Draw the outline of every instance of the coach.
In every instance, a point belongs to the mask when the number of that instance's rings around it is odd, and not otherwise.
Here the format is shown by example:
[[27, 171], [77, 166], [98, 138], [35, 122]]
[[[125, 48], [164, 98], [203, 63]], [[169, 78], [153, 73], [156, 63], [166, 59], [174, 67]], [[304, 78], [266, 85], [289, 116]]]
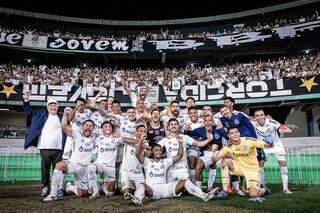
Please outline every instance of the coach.
[[62, 156], [65, 143], [66, 139], [66, 136], [61, 127], [61, 123], [62, 115], [57, 114], [58, 108], [58, 104], [56, 100], [52, 99], [48, 100], [47, 105], [47, 110], [40, 109], [34, 110], [31, 107], [29, 100], [31, 93], [29, 90], [23, 97], [24, 98], [23, 107], [25, 113], [29, 116], [31, 120], [31, 124], [29, 130], [26, 135], [25, 140], [24, 148], [26, 149], [32, 146], [36, 147], [40, 150], [41, 162], [41, 171], [42, 191], [41, 196], [45, 196], [49, 193], [50, 175], [50, 171], [51, 165], [54, 170], [56, 163], [62, 160]]

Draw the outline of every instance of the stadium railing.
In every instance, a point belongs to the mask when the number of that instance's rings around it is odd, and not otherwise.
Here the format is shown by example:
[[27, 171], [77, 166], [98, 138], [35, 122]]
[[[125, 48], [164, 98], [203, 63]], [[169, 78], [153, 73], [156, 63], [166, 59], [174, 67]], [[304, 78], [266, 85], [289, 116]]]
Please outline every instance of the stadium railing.
[[[35, 148], [31, 148], [27, 150], [20, 150], [24, 148], [20, 146], [0, 146], [0, 182], [29, 181], [40, 181], [41, 177], [40, 172], [40, 158], [39, 151]], [[289, 184], [320, 184], [320, 145], [315, 147], [302, 147], [286, 148], [287, 156], [286, 156], [289, 173]], [[281, 184], [281, 177], [278, 162], [274, 156], [270, 156], [265, 165], [266, 183]], [[216, 184], [221, 182], [220, 170], [218, 167], [217, 173]], [[203, 183], [207, 183], [207, 171], [203, 171]], [[67, 181], [73, 180], [73, 175], [68, 175], [66, 179]]]

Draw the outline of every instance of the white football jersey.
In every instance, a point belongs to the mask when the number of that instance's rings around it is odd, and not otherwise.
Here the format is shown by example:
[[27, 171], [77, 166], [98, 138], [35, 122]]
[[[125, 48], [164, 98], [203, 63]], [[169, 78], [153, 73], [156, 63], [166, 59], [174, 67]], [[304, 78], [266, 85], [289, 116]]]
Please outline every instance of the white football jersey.
[[97, 158], [96, 162], [99, 163], [104, 164], [110, 167], [115, 167], [116, 160], [117, 156], [117, 150], [120, 143], [122, 143], [122, 139], [120, 138], [116, 138], [112, 135], [108, 137], [101, 135], [100, 136], [96, 138], [96, 143], [97, 149], [96, 147], [97, 153]]
[[73, 130], [72, 137], [73, 146], [72, 153], [70, 160], [70, 161], [81, 164], [86, 165], [90, 164], [90, 163], [93, 158], [94, 153], [95, 155], [95, 144], [96, 134], [92, 134], [91, 137], [86, 137], [78, 131]]
[[[178, 153], [179, 143], [176, 138], [172, 138], [168, 139], [169, 138], [164, 138], [158, 142], [159, 145], [166, 148], [166, 152], [167, 158], [171, 158], [172, 159]], [[175, 163], [175, 166], [181, 168], [188, 168], [187, 157], [187, 146], [191, 146], [194, 144], [195, 140], [192, 138], [186, 135], [181, 134], [179, 135], [183, 137], [183, 156], [179, 161]]]
[[86, 109], [85, 110], [83, 113], [78, 113], [80, 112], [76, 111], [75, 116], [72, 121], [72, 128], [73, 130], [77, 130], [81, 129], [82, 125], [84, 121], [90, 119], [90, 116], [92, 112], [90, 111], [92, 110]]
[[205, 126], [204, 125], [203, 121], [204, 122], [202, 118], [198, 118], [198, 121], [195, 123], [193, 123], [190, 119], [189, 117], [187, 121], [186, 119], [185, 125], [190, 124], [191, 124], [191, 130], [193, 130], [197, 128], [201, 127]]
[[119, 133], [121, 133], [121, 123], [124, 123], [125, 117], [123, 115], [117, 114], [110, 114], [110, 116], [111, 120], [115, 123], [114, 132]]
[[144, 168], [146, 179], [146, 183], [148, 186], [152, 186], [155, 184], [165, 184], [166, 182], [166, 178], [168, 169], [173, 165], [172, 158], [168, 158], [162, 159], [158, 162], [157, 162], [152, 159], [145, 157], [143, 166]]
[[135, 144], [124, 144], [123, 154], [122, 165], [122, 169], [128, 172], [137, 174], [138, 173], [142, 173], [142, 165], [135, 156], [136, 150]]
[[277, 131], [282, 125], [278, 122], [274, 120], [266, 118], [265, 124], [264, 126], [260, 126], [257, 121], [251, 121], [255, 129], [258, 139], [262, 140], [269, 143], [271, 142], [276, 143], [281, 142]]
[[101, 128], [102, 122], [103, 124], [106, 120], [107, 119], [98, 112], [100, 111], [94, 111], [96, 112], [92, 112], [89, 118], [93, 121], [94, 121], [95, 125], [95, 127], [94, 132], [99, 135], [101, 134]]
[[122, 121], [121, 119], [120, 130], [121, 130], [120, 133], [122, 138], [133, 138], [133, 139], [135, 138], [136, 128], [136, 122], [134, 121], [135, 122], [130, 121], [127, 119], [123, 119]]

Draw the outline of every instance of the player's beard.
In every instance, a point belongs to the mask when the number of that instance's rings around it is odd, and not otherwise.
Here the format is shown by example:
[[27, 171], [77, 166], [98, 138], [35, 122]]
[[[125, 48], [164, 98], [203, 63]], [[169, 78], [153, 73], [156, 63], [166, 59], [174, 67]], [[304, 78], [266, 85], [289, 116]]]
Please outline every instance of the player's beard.
[[92, 132], [90, 129], [85, 129], [84, 132], [84, 136], [89, 137], [91, 136]]
[[265, 124], [266, 119], [261, 120], [263, 119], [259, 120], [257, 120], [259, 125], [262, 126], [266, 125]]

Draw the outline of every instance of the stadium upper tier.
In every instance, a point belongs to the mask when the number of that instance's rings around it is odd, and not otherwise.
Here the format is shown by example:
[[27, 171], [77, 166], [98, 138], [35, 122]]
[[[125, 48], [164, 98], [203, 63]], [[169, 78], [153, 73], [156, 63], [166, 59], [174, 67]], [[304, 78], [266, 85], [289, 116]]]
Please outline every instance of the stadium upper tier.
[[318, 75], [320, 74], [320, 53], [313, 55], [301, 55], [294, 57], [285, 57], [274, 60], [260, 61], [255, 61], [251, 63], [241, 64], [233, 64], [216, 67], [200, 67], [188, 66], [182, 69], [173, 68], [153, 69], [143, 69], [139, 68], [133, 69], [115, 69], [108, 67], [73, 67], [65, 68], [58, 66], [35, 65], [30, 66], [15, 64], [4, 64], [0, 65], [0, 83], [11, 83], [15, 85], [21, 84], [54, 85], [88, 86], [105, 87], [119, 86], [125, 82], [134, 86], [155, 86], [160, 85], [165, 86], [169, 86], [174, 82], [180, 81], [181, 85], [220, 85], [226, 83], [248, 82], [253, 81], [277, 79], [282, 79], [294, 77], [304, 77]]

